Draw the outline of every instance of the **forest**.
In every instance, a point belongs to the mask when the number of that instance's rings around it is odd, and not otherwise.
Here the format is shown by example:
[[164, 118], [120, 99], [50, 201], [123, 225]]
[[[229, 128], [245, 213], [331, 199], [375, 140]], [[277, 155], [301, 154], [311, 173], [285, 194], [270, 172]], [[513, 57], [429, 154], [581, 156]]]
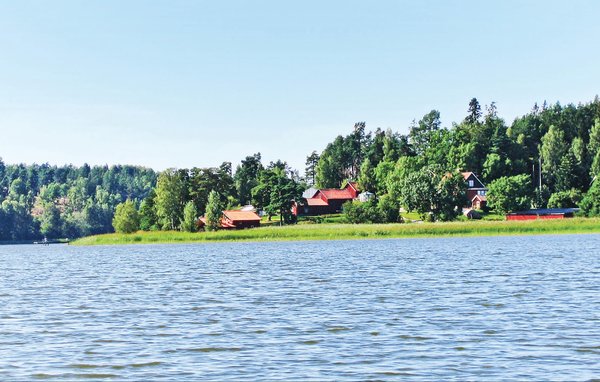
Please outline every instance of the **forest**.
[[442, 127], [440, 112], [433, 110], [412, 123], [405, 134], [378, 128], [369, 132], [365, 122], [357, 122], [348, 134], [338, 136], [321, 151], [313, 151], [306, 159], [306, 167], [302, 173], [289, 167], [284, 160], [263, 164], [260, 152], [246, 157], [235, 169], [229, 161], [217, 167], [166, 170], [159, 173], [149, 168], [133, 166], [52, 166], [48, 164], [5, 164], [0, 157], [0, 241], [36, 240], [42, 238], [71, 238], [116, 231], [127, 232], [138, 230], [195, 230], [197, 217], [218, 213], [222, 209], [251, 204], [264, 211], [268, 218], [279, 216], [282, 222], [295, 223], [290, 209], [293, 201], [301, 202], [301, 194], [308, 187], [340, 187], [349, 180], [357, 181], [361, 190], [373, 192], [377, 197], [366, 203], [353, 202], [345, 206], [345, 214], [349, 222], [402, 222], [401, 211], [416, 211], [424, 220], [443, 221], [457, 219], [465, 202], [465, 186], [459, 172], [472, 171], [488, 186], [488, 209], [500, 213], [535, 207], [580, 207], [584, 216], [600, 215], [600, 184], [594, 180], [600, 171], [600, 100], [597, 96], [587, 104], [535, 104], [529, 112], [508, 124], [499, 116], [495, 103], [482, 107], [475, 97], [468, 104], [464, 120]]

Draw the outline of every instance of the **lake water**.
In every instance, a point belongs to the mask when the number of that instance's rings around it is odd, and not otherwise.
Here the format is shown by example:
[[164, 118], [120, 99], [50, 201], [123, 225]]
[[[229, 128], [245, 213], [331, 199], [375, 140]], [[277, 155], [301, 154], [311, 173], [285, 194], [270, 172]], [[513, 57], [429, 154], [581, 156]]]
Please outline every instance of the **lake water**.
[[156, 380], [511, 380], [589, 380], [600, 378], [600, 235], [567, 235], [563, 236], [505, 237], [355, 241], [80, 247], [60, 246], [0, 246], [0, 380], [73, 379]]

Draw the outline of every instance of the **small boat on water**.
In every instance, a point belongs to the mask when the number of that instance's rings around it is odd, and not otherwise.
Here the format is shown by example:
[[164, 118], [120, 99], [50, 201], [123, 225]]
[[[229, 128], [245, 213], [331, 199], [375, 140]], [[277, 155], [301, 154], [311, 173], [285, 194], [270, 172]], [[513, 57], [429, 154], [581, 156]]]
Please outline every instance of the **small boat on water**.
[[67, 244], [69, 243], [69, 239], [64, 239], [48, 240], [45, 236], [44, 239], [40, 241], [34, 241], [33, 244], [40, 245], [60, 244]]
[[32, 244], [46, 245], [49, 245], [50, 243], [46, 237], [45, 236], [42, 241], [36, 241]]

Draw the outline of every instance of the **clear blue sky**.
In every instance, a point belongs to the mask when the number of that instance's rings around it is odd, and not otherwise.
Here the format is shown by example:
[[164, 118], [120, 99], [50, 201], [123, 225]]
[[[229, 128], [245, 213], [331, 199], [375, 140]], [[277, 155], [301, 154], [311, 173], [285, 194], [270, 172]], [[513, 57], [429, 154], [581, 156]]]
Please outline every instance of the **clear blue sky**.
[[445, 127], [464, 118], [470, 98], [477, 97], [482, 105], [495, 101], [500, 115], [508, 122], [531, 109], [534, 102], [589, 102], [600, 90], [600, 1], [296, 1], [91, 1], [0, 0], [0, 156], [8, 163], [138, 164], [161, 170], [168, 167], [215, 166], [226, 160], [236, 164], [245, 156], [260, 151], [265, 161], [283, 159], [303, 172], [305, 157], [313, 150], [321, 151], [336, 135], [349, 133], [355, 121], [366, 121], [368, 129], [389, 128], [406, 134], [410, 123], [432, 109], [440, 110]]

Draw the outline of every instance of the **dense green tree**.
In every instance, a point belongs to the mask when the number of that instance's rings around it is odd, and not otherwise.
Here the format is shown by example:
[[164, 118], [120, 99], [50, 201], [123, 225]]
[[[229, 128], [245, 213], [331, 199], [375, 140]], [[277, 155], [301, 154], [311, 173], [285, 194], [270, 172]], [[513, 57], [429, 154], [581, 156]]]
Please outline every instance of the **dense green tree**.
[[576, 189], [572, 189], [568, 191], [563, 191], [557, 192], [551, 195], [549, 199], [547, 207], [550, 208], [577, 208], [583, 197], [582, 192]]
[[527, 209], [531, 207], [533, 194], [531, 180], [528, 175], [517, 175], [509, 177], [502, 177], [490, 183], [488, 187], [489, 189], [487, 195], [488, 207], [497, 212], [503, 214], [510, 212]]
[[457, 169], [465, 171], [469, 170], [470, 171], [477, 172], [473, 170], [477, 168], [476, 148], [477, 150], [476, 143], [462, 143], [454, 145], [450, 148], [447, 158], [449, 168]]
[[597, 118], [592, 126], [590, 130], [589, 137], [589, 143], [588, 145], [589, 155], [592, 161], [591, 167], [589, 172], [592, 177], [600, 175], [600, 118]]
[[379, 181], [385, 177], [385, 190], [384, 194], [390, 194], [394, 199], [399, 200], [400, 196], [399, 193], [402, 189], [402, 184], [408, 176], [422, 168], [417, 157], [404, 157], [400, 157], [391, 169], [387, 166], [386, 162], [382, 162], [383, 165], [377, 167], [376, 174], [378, 181]]
[[379, 197], [378, 200], [377, 207], [381, 213], [384, 222], [393, 223], [402, 222], [402, 218], [400, 214], [400, 206], [397, 200], [387, 194], [386, 194]]
[[600, 182], [597, 178], [583, 198], [580, 204], [581, 211], [584, 215], [589, 217], [594, 216], [600, 216]]
[[540, 150], [540, 154], [542, 162], [542, 172], [543, 180], [553, 191], [557, 181], [557, 176], [561, 162], [569, 150], [569, 146], [566, 142], [563, 131], [552, 125], [546, 134], [541, 139], [542, 144]]
[[483, 171], [482, 175], [484, 180], [488, 182], [499, 178], [508, 174], [511, 166], [511, 162], [509, 158], [503, 159], [499, 154], [495, 153], [491, 153], [487, 155], [487, 156], [485, 161], [483, 165]]
[[0, 240], [16, 240], [31, 239], [36, 237], [34, 221], [29, 211], [29, 207], [26, 202], [24, 195], [17, 200], [10, 196], [2, 202], [0, 209], [2, 210], [2, 218], [0, 222], [0, 231], [3, 235]]
[[294, 180], [286, 169], [287, 165], [277, 164], [272, 163], [269, 167], [261, 172], [259, 179], [259, 183], [252, 191], [254, 201], [256, 205], [264, 210], [268, 216], [269, 221], [275, 215], [280, 215], [280, 222], [289, 222], [293, 220], [291, 212], [292, 203], [300, 198], [303, 188], [298, 182]]
[[377, 190], [377, 182], [375, 173], [375, 169], [374, 169], [371, 161], [366, 157], [361, 166], [360, 175], [358, 179], [358, 183], [361, 190], [373, 192]]
[[190, 201], [184, 206], [183, 218], [181, 222], [181, 230], [187, 232], [197, 232], [197, 210], [194, 203]]
[[160, 174], [157, 181], [157, 185], [155, 191], [156, 195], [155, 202], [156, 214], [161, 228], [167, 230], [173, 230], [177, 229], [182, 216], [186, 193], [185, 182], [180, 172], [174, 169], [167, 169]]
[[305, 166], [306, 164], [305, 173], [305, 177], [307, 184], [311, 186], [315, 184], [316, 181], [317, 169], [320, 157], [317, 151], [313, 151], [306, 159]]
[[158, 230], [158, 219], [156, 215], [155, 203], [155, 199], [156, 195], [153, 189], [150, 194], [141, 202], [139, 210], [140, 220], [140, 229], [145, 231]]
[[317, 187], [322, 188], [331, 188], [340, 187], [342, 182], [350, 176], [350, 169], [352, 165], [352, 157], [348, 151], [344, 137], [338, 135], [332, 143], [328, 144], [326, 148], [320, 156], [317, 167], [316, 180]]
[[[208, 199], [209, 193], [214, 190], [220, 196], [222, 205], [226, 205], [231, 197], [236, 198], [236, 186], [234, 178], [232, 175], [231, 162], [224, 162], [217, 168], [192, 168], [190, 172], [189, 179], [186, 183], [187, 187], [188, 198], [194, 202], [199, 213], [203, 215]], [[249, 171], [244, 179], [250, 183], [244, 183], [243, 191], [247, 186], [252, 184], [251, 175]], [[257, 165], [261, 163], [253, 162]]]
[[[363, 162], [361, 163], [361, 167], [365, 160], [367, 160], [370, 162], [372, 167], [374, 167], [380, 162], [384, 159], [386, 151], [385, 145], [387, 140], [393, 137], [387, 138], [386, 136], [386, 132], [381, 129], [382, 128], [377, 128], [375, 132], [366, 136], [370, 138], [364, 141], [362, 149], [364, 152]], [[391, 135], [391, 129], [390, 132]]]
[[471, 125], [479, 123], [482, 114], [481, 111], [481, 107], [477, 99], [478, 98], [472, 98], [469, 103], [468, 112], [468, 114], [465, 120], [466, 123]]
[[[246, 157], [237, 168], [234, 177], [235, 186], [237, 191], [238, 198], [241, 205], [250, 204], [252, 195], [251, 194], [252, 189], [258, 184], [258, 177], [260, 172], [263, 168], [261, 161], [261, 153], [257, 153]], [[218, 189], [218, 187], [214, 187], [214, 189]]]
[[569, 150], [565, 154], [561, 159], [558, 167], [554, 175], [555, 181], [554, 190], [557, 192], [563, 191], [567, 191], [574, 187], [576, 183], [577, 178], [577, 162], [573, 152]]
[[360, 167], [366, 155], [371, 144], [371, 135], [365, 132], [366, 126], [364, 122], [359, 122], [354, 125], [354, 131], [346, 137], [339, 135], [333, 142], [328, 145], [320, 156], [317, 167], [316, 176], [316, 185], [321, 188], [329, 188], [340, 187], [343, 181], [350, 179], [354, 180], [358, 179]]
[[446, 164], [449, 163], [449, 153], [453, 146], [453, 137], [451, 132], [445, 129], [441, 129], [432, 133], [430, 137], [429, 145], [426, 150], [422, 153], [421, 162], [425, 165], [437, 165], [447, 167]]
[[361, 164], [364, 158], [371, 138], [370, 134], [366, 133], [366, 122], [357, 122], [354, 126], [353, 132], [344, 140], [345, 150], [349, 158], [349, 165], [347, 178], [355, 180], [358, 177]]
[[396, 163], [391, 161], [383, 160], [377, 166], [373, 171], [373, 175], [375, 180], [374, 185], [375, 190], [374, 192], [378, 195], [380, 195], [388, 193], [388, 181], [395, 168]]
[[413, 121], [413, 125], [410, 127], [409, 138], [413, 149], [418, 155], [423, 153], [430, 148], [432, 137], [441, 127], [440, 112], [436, 110], [433, 110], [423, 116], [417, 123]]
[[391, 129], [387, 129], [385, 133], [383, 140], [383, 156], [382, 161], [385, 161], [394, 163], [402, 156], [413, 156], [414, 154], [412, 147], [410, 146], [408, 136], [393, 133]]
[[44, 237], [51, 238], [59, 238], [61, 235], [61, 227], [62, 223], [61, 221], [60, 210], [52, 203], [48, 203], [44, 208], [42, 215], [40, 217], [40, 232]]
[[139, 228], [139, 215], [134, 202], [130, 200], [126, 200], [125, 202], [117, 205], [115, 213], [112, 224], [116, 232], [121, 233], [131, 233], [136, 232]]
[[409, 173], [400, 179], [392, 195], [397, 195], [399, 204], [404, 206], [409, 211], [415, 211], [425, 220], [434, 221], [438, 220], [447, 221], [456, 218], [461, 212], [461, 207], [466, 203], [466, 186], [460, 173], [449, 173], [439, 166], [425, 166], [417, 171]]
[[219, 229], [221, 225], [221, 221], [223, 208], [222, 209], [221, 199], [217, 192], [213, 190], [209, 193], [208, 201], [206, 207], [206, 215], [205, 213], [206, 222], [205, 229], [208, 231], [215, 231]]

